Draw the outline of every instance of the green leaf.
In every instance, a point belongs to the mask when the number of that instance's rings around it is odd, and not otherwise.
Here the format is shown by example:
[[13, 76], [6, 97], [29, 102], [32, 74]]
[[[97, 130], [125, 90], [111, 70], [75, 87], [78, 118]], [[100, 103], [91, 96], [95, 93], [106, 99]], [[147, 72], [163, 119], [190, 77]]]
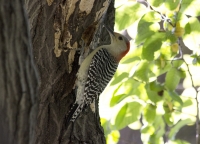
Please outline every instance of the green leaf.
[[159, 13], [158, 15], [158, 13], [154, 11], [151, 11], [147, 13], [142, 17], [142, 21], [143, 20], [146, 22], [155, 22], [153, 23], [157, 22], [160, 22], [161, 21], [161, 17]]
[[139, 61], [141, 59], [138, 57], [130, 57], [132, 58], [127, 58], [127, 59], [121, 62], [120, 60], [120, 62], [124, 64], [128, 63], [132, 63], [136, 61]]
[[162, 117], [162, 115], [156, 115], [154, 122], [154, 124], [153, 125], [156, 130], [156, 136], [157, 138], [162, 137], [165, 132], [165, 123]]
[[140, 99], [145, 101], [148, 100], [148, 96], [146, 91], [145, 84], [140, 82], [140, 85], [136, 87], [133, 87], [134, 91], [133, 89], [132, 95], [137, 95]]
[[199, 16], [200, 14], [200, 8], [199, 10], [200, 5], [200, 1], [198, 0], [183, 0], [181, 4], [181, 7], [180, 12], [186, 14], [186, 15], [195, 16]]
[[160, 50], [160, 56], [163, 61], [172, 59], [173, 57], [171, 56], [173, 56], [172, 52], [171, 47], [166, 45], [164, 47], [163, 44]]
[[148, 104], [144, 109], [143, 115], [146, 121], [150, 124], [154, 122], [156, 114], [156, 107], [152, 105]]
[[120, 135], [119, 131], [115, 130], [113, 131], [109, 134], [107, 135], [106, 139], [106, 143], [109, 144], [115, 144], [119, 141]]
[[149, 133], [147, 134], [151, 135], [155, 132], [155, 128], [154, 127], [150, 125], [143, 126], [143, 129], [141, 131], [141, 133]]
[[130, 1], [116, 9], [115, 22], [116, 26], [115, 24], [117, 30], [119, 31], [124, 29], [131, 25], [133, 23], [138, 19], [145, 13], [146, 13], [147, 10], [145, 6], [141, 4], [134, 2], [133, 2]]
[[130, 95], [124, 94], [121, 94], [117, 95], [116, 96], [114, 95], [111, 99], [110, 103], [110, 107], [112, 107], [119, 103], [120, 102], [128, 96]]
[[173, 128], [172, 127], [169, 133], [169, 137], [170, 139], [174, 139], [178, 131], [184, 126], [188, 124], [191, 124], [192, 123], [191, 119], [187, 119], [179, 121]]
[[168, 90], [173, 91], [175, 88], [176, 90], [177, 85], [179, 84], [180, 78], [179, 74], [177, 70], [178, 69], [172, 68], [167, 72], [167, 74], [165, 80], [165, 85]]
[[130, 103], [126, 103], [120, 110], [117, 115], [115, 119], [115, 124], [117, 128], [117, 129], [121, 129], [132, 123], [136, 121], [140, 118], [141, 108], [142, 110], [142, 105], [140, 103], [136, 102], [132, 102]]
[[126, 77], [127, 79], [129, 74], [125, 72], [124, 72], [118, 76], [114, 78], [110, 85], [114, 85], [119, 83], [122, 82]]
[[193, 100], [192, 99], [185, 96], [180, 96], [181, 100], [182, 98], [183, 103], [182, 108], [186, 108], [192, 106], [196, 105], [195, 104]]
[[161, 76], [160, 75], [165, 73], [171, 69], [171, 65], [172, 66], [170, 62], [162, 59], [160, 58], [158, 59], [157, 60], [152, 62], [153, 63], [149, 66], [150, 70], [157, 76]]
[[162, 100], [162, 94], [163, 92], [162, 91], [158, 92], [154, 92], [154, 91], [147, 90], [147, 94], [149, 99], [150, 100], [155, 104], [160, 101]]
[[181, 0], [166, 0], [165, 2], [165, 6], [170, 10], [172, 10], [176, 9], [180, 1]]
[[189, 22], [186, 26], [185, 29], [185, 33], [183, 37], [183, 41], [186, 46], [190, 49], [194, 51], [193, 53], [197, 53], [200, 54], [200, 43], [199, 39], [200, 35], [200, 24], [197, 18], [191, 18], [193, 17], [189, 18]]
[[141, 131], [142, 136], [141, 136], [143, 143], [148, 144], [159, 144], [163, 143], [163, 141], [162, 137], [166, 131], [165, 130], [165, 122], [164, 122], [162, 117], [161, 115], [157, 115], [155, 118], [154, 123], [149, 125], [150, 124], [143, 125], [143, 129]]
[[179, 103], [181, 105], [183, 105], [183, 102], [179, 95], [175, 92], [173, 91], [168, 91], [169, 96], [175, 101]]
[[166, 43], [170, 45], [176, 42], [177, 42], [177, 38], [172, 32], [168, 31], [166, 33]]
[[139, 79], [137, 80], [148, 82], [149, 80], [148, 73], [149, 69], [148, 68], [149, 62], [148, 62], [144, 60], [145, 61], [141, 61], [138, 66], [136, 72], [134, 74], [134, 78]]
[[110, 101], [110, 107], [112, 107], [119, 103], [120, 102], [127, 97], [131, 95], [129, 94], [132, 94], [132, 92], [134, 89], [135, 88], [139, 86], [140, 84], [140, 83], [130, 78], [131, 79], [129, 79], [120, 85], [118, 87], [114, 92], [112, 97]]
[[146, 84], [146, 89], [148, 97], [153, 103], [156, 103], [162, 100], [163, 92], [164, 87], [160, 84], [155, 81], [152, 82], [148, 84]]
[[170, 60], [174, 58], [174, 56], [176, 56], [178, 52], [179, 48], [177, 47], [179, 47], [177, 43], [176, 44], [177, 38], [175, 35], [168, 31], [167, 33], [166, 31], [166, 36], [164, 40], [163, 38], [163, 42], [162, 45], [160, 49], [160, 58], [164, 60]]
[[152, 11], [150, 12], [145, 14], [140, 20], [138, 24], [137, 33], [139, 34], [137, 34], [135, 42], [137, 45], [145, 41], [145, 40], [153, 35], [159, 31], [160, 27], [160, 25], [158, 23], [160, 20], [161, 19], [156, 12], [152, 12]]
[[142, 58], [147, 60], [149, 61], [153, 61], [151, 60], [158, 59], [156, 58], [160, 55], [156, 55], [156, 51], [157, 51], [161, 48], [162, 42], [164, 39], [166, 35], [164, 34], [166, 33], [155, 33], [155, 34], [148, 38], [147, 39], [144, 44], [142, 54]]
[[172, 120], [171, 122], [172, 118], [170, 117], [172, 117], [171, 113], [165, 113], [164, 116], [165, 122], [169, 125], [167, 126], [172, 126], [173, 124]]
[[154, 82], [149, 83], [149, 86], [150, 90], [157, 92], [162, 91], [164, 87], [163, 86], [163, 85], [156, 81], [152, 81]]
[[160, 6], [163, 2], [163, 0], [148, 0], [149, 4], [152, 6], [156, 7]]
[[[163, 143], [164, 139], [163, 141], [163, 137], [158, 137], [159, 132], [157, 132], [155, 133], [150, 136], [149, 143], [147, 144], [159, 144]], [[159, 129], [159, 131], [160, 131], [160, 130]]]
[[183, 64], [183, 60], [175, 60], [171, 62], [173, 63], [172, 64], [174, 68], [178, 68]]
[[129, 128], [135, 130], [140, 130], [142, 126], [142, 124], [140, 120], [139, 120], [137, 121], [136, 121], [128, 125]]

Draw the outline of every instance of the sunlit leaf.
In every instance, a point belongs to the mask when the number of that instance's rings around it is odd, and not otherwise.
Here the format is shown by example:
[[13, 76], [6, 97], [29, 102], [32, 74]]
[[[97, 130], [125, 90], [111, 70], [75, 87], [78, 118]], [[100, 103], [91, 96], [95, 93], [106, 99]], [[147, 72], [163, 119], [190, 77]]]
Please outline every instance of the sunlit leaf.
[[114, 85], [119, 83], [123, 81], [123, 79], [128, 78], [128, 73], [125, 72], [119, 75], [112, 81], [110, 85]]
[[107, 135], [106, 142], [108, 144], [117, 144], [118, 140], [119, 142], [120, 135], [119, 131], [115, 130], [113, 131], [109, 134]]
[[154, 11], [151, 11], [147, 13], [142, 17], [141, 21], [142, 20], [144, 20], [146, 22], [160, 22], [161, 21], [161, 17], [159, 13], [158, 15], [158, 13]]
[[184, 14], [192, 16], [199, 16], [200, 14], [200, 8], [199, 10], [200, 5], [200, 1], [198, 0], [182, 0], [180, 12], [182, 12]]
[[146, 13], [147, 10], [144, 5], [140, 4], [136, 2], [134, 2], [128, 1], [128, 2], [121, 6], [116, 9], [115, 22], [115, 26], [118, 31], [122, 30], [128, 27], [129, 26], [138, 19], [145, 13]]
[[156, 107], [152, 105], [147, 105], [144, 109], [143, 115], [146, 121], [151, 124], [152, 123], [154, 122], [156, 114]]
[[186, 46], [192, 50], [194, 50], [194, 53], [198, 52], [196, 53], [200, 54], [200, 43], [199, 39], [200, 35], [200, 24], [197, 18], [189, 18], [189, 22], [186, 26], [185, 29], [185, 33], [183, 37], [183, 41]]
[[173, 103], [174, 102], [165, 100], [163, 104], [163, 108], [166, 114], [167, 113], [171, 113], [173, 110]]
[[163, 2], [163, 0], [148, 0], [149, 4], [152, 6], [156, 7], [160, 6]]
[[[196, 116], [197, 112], [197, 104], [195, 99], [191, 98], [187, 99], [189, 98], [185, 99], [187, 98], [184, 99], [182, 96], [183, 102], [187, 102], [185, 103], [183, 103], [182, 107], [181, 112], [188, 115], [188, 114], [194, 117]], [[185, 119], [189, 117], [189, 116], [183, 118], [185, 118]]]
[[141, 131], [141, 133], [147, 133], [151, 135], [152, 134], [155, 132], [155, 128], [153, 126], [149, 125], [148, 125], [144, 127], [143, 127]]
[[173, 34], [170, 32], [166, 32], [166, 36], [167, 37], [163, 38], [163, 42], [160, 48], [160, 59], [163, 60], [161, 59], [166, 60], [172, 60], [177, 54], [179, 50], [179, 45], [177, 43], [177, 37]]
[[158, 134], [156, 134], [160, 132], [158, 132], [153, 134], [152, 134], [149, 140], [149, 143], [153, 143], [160, 144], [163, 142], [163, 137], [158, 137]]
[[150, 125], [148, 124], [144, 125], [142, 129], [141, 130], [141, 137], [143, 142], [146, 143], [163, 143], [162, 135], [163, 136], [165, 132], [165, 124], [162, 118], [162, 116], [158, 115], [155, 117], [154, 123]]
[[167, 126], [172, 126], [173, 125], [172, 118], [170, 117], [172, 117], [171, 113], [165, 113], [164, 116], [165, 122], [169, 125]]
[[181, 0], [166, 0], [165, 2], [165, 6], [170, 10], [172, 10], [176, 9], [180, 1]]
[[128, 125], [129, 128], [134, 130], [138, 130], [141, 129], [142, 125], [142, 124], [139, 119], [138, 121], [136, 121]]
[[131, 92], [135, 90], [133, 89], [136, 88], [141, 84], [139, 82], [134, 80], [130, 78], [130, 79], [126, 81], [120, 85], [118, 87], [114, 92], [112, 97], [110, 101], [110, 105], [111, 107], [117, 104], [127, 97], [128, 96], [129, 96], [134, 93]]
[[141, 59], [138, 57], [132, 57], [130, 58], [125, 59], [127, 60], [122, 61], [123, 64], [130, 63], [132, 63], [136, 61], [139, 61]]
[[147, 93], [149, 100], [150, 100], [154, 103], [156, 104], [158, 102], [162, 100], [162, 93], [164, 92], [160, 91], [157, 92], [153, 91], [152, 91], [148, 89], [147, 88]]
[[164, 89], [163, 85], [156, 81], [152, 81], [154, 82], [149, 83], [149, 86], [150, 90], [157, 92], [162, 91]]
[[192, 101], [192, 99], [185, 97], [182, 96], [181, 98], [183, 102], [182, 108], [183, 107], [188, 107], [194, 105], [194, 101]]
[[183, 105], [182, 99], [180, 97], [176, 92], [172, 91], [168, 91], [169, 95], [171, 96], [173, 100], [178, 102], [179, 103], [181, 104], [179, 105]]
[[177, 69], [173, 68], [171, 68], [167, 74], [165, 80], [165, 86], [166, 86], [168, 90], [173, 91], [175, 88], [176, 90], [177, 84], [178, 86], [180, 79], [180, 75], [179, 77]]
[[173, 44], [177, 42], [177, 37], [171, 32], [167, 31], [166, 34], [166, 36], [165, 43], [169, 45]]
[[178, 68], [183, 64], [183, 60], [174, 60], [172, 63], [172, 64], [174, 68]]
[[120, 110], [117, 115], [115, 119], [115, 124], [117, 128], [117, 129], [121, 129], [128, 125], [129, 124], [130, 124], [136, 121], [140, 118], [140, 114], [142, 106], [140, 103], [136, 102], [132, 102], [130, 103], [126, 103]]
[[163, 119], [162, 115], [156, 115], [153, 125], [156, 130], [156, 136], [157, 138], [162, 137], [165, 132], [165, 123]]
[[139, 79], [137, 80], [145, 81], [145, 82], [149, 81], [148, 73], [149, 69], [148, 68], [149, 62], [147, 61], [141, 61], [138, 66], [136, 72], [134, 74], [134, 78]]
[[147, 60], [151, 61], [157, 58], [160, 55], [156, 55], [155, 52], [159, 50], [161, 48], [162, 42], [164, 39], [166, 35], [163, 33], [157, 33], [153, 35], [146, 40], [144, 44], [142, 54], [142, 58]]
[[112, 107], [119, 103], [120, 102], [128, 96], [130, 95], [124, 94], [120, 94], [118, 95], [114, 96], [116, 95], [114, 95], [111, 100], [110, 103], [110, 107]]
[[157, 76], [158, 76], [165, 73], [171, 69], [171, 63], [169, 61], [165, 60], [164, 59], [160, 57], [160, 58], [153, 62], [152, 61], [152, 65], [149, 66], [150, 70]]
[[145, 84], [140, 82], [140, 85], [137, 87], [133, 87], [134, 91], [131, 93], [134, 95], [136, 95], [141, 99], [145, 101], [149, 99], [148, 98], [147, 92], [145, 86]]
[[150, 12], [146, 14], [140, 19], [140, 20], [138, 24], [137, 34], [135, 42], [137, 44], [139, 44], [143, 42], [148, 38], [155, 34], [156, 33], [157, 33], [160, 28], [160, 25], [156, 22], [160, 21], [160, 17], [157, 16], [159, 15], [155, 13], [157, 12]]

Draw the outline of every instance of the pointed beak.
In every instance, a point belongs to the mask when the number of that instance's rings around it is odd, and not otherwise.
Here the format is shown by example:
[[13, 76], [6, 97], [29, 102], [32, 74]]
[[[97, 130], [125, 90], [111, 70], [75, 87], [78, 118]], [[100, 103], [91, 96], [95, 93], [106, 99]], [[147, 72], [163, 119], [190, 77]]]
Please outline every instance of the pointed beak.
[[104, 26], [109, 33], [111, 38], [116, 36], [114, 34], [114, 33], [110, 28], [105, 25]]

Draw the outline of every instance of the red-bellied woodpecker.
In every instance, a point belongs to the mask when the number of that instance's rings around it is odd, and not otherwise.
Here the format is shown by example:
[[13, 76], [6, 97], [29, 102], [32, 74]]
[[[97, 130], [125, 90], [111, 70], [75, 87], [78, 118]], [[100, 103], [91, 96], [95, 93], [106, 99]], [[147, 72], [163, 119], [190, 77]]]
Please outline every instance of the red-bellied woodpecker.
[[111, 39], [111, 44], [109, 45], [104, 45], [97, 48], [87, 56], [85, 60], [82, 63], [80, 67], [77, 75], [76, 86], [78, 87], [76, 96], [76, 100], [69, 113], [67, 117], [67, 121], [65, 122], [69, 123], [69, 121], [74, 122], [79, 115], [83, 110], [83, 109], [87, 107], [97, 99], [99, 98], [99, 96], [103, 91], [109, 82], [112, 78], [118, 66], [119, 62], [128, 52], [130, 48], [130, 44], [127, 38], [122, 35], [118, 33], [113, 32], [108, 29], [107, 29], [110, 35]]

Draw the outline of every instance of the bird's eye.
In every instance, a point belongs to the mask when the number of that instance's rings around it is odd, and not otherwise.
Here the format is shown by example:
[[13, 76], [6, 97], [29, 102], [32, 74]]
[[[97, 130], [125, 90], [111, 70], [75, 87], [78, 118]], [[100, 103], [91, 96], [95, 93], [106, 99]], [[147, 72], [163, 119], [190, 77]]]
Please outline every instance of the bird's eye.
[[119, 40], [123, 40], [123, 39], [120, 35], [118, 38]]

